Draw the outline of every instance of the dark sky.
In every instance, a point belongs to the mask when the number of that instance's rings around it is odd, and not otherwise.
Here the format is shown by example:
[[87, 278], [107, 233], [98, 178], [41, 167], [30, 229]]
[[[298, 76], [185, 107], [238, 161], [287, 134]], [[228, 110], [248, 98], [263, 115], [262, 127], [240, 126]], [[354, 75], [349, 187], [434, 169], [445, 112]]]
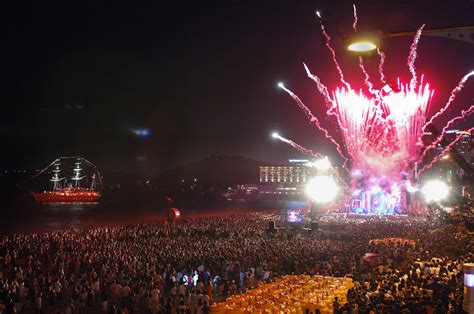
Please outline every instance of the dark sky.
[[[175, 165], [200, 159], [212, 154], [238, 154], [261, 160], [276, 161], [300, 156], [284, 143], [271, 141], [270, 133], [274, 130], [317, 151], [334, 156], [335, 150], [307, 121], [288, 95], [275, 87], [280, 79], [302, 98], [317, 115], [322, 116], [322, 98], [301, 67], [304, 61], [332, 89], [339, 85], [336, 72], [328, 52], [323, 45], [315, 10], [321, 10], [347, 78], [356, 86], [363, 81], [355, 58], [343, 49], [344, 37], [352, 32], [352, 1], [244, 0], [222, 0], [217, 1], [64, 1], [60, 4], [49, 1], [11, 1], [2, 4], [2, 110], [0, 124], [2, 139], [1, 169], [42, 167], [60, 155], [82, 155], [103, 169], [125, 172], [155, 173]], [[359, 17], [359, 29], [393, 31], [414, 30], [425, 22], [427, 28], [474, 24], [474, 2], [469, 0], [453, 1], [356, 1]], [[444, 104], [450, 91], [464, 74], [474, 69], [474, 44], [426, 36], [421, 39], [416, 67], [436, 89], [433, 111]], [[410, 78], [406, 63], [411, 37], [384, 40], [383, 49], [387, 53], [386, 74], [389, 79]], [[447, 116], [474, 103], [474, 82], [470, 81]], [[146, 140], [139, 140], [129, 131], [136, 128], [151, 128], [152, 135]], [[377, 56], [366, 59], [370, 74], [376, 76]], [[472, 120], [460, 126], [472, 125]]]

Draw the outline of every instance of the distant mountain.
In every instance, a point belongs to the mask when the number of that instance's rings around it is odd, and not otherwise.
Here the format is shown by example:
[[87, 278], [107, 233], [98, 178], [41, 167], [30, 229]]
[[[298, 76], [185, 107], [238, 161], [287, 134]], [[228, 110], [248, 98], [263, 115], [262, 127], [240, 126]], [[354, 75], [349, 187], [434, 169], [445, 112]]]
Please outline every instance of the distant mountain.
[[217, 156], [212, 156], [185, 166], [181, 166], [161, 173], [157, 178], [157, 183], [159, 186], [174, 187], [184, 184], [199, 184], [203, 189], [210, 186], [224, 188], [231, 185], [247, 183], [257, 183], [259, 180], [259, 167], [270, 163], [259, 161], [241, 156], [235, 156], [219, 155]]
[[101, 173], [104, 179], [104, 185], [107, 186], [115, 185], [119, 184], [124, 185], [132, 185], [137, 183], [137, 182], [145, 180], [143, 176], [139, 176], [137, 175], [119, 172], [115, 171], [107, 170], [102, 170]]

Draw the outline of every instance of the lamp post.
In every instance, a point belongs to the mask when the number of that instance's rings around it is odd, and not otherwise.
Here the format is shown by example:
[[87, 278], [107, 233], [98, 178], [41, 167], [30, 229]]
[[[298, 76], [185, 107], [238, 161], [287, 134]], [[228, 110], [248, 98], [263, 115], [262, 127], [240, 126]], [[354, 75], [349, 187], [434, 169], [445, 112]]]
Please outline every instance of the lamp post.
[[[416, 34], [416, 30], [397, 32], [385, 32], [378, 30], [374, 31], [364, 31], [356, 32], [347, 39], [346, 47], [350, 51], [361, 53], [368, 52], [379, 48], [382, 42], [383, 38], [392, 37], [410, 36]], [[438, 28], [424, 29], [423, 31], [423, 35], [442, 37], [458, 40], [474, 44], [474, 28], [473, 24], [468, 26]]]

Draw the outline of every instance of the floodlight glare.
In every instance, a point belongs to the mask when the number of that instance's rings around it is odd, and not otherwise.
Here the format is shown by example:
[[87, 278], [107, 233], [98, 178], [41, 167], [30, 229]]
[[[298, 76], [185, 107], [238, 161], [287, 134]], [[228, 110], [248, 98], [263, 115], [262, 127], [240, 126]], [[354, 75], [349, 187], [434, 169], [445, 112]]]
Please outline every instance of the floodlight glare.
[[426, 183], [421, 190], [424, 196], [427, 201], [431, 201], [438, 202], [444, 199], [448, 196], [449, 192], [449, 188], [446, 183], [443, 182], [438, 180], [433, 180]]
[[285, 85], [281, 82], [280, 82], [277, 84], [279, 88], [283, 88], [284, 86]]
[[273, 138], [279, 138], [279, 134], [277, 132], [273, 132], [272, 135]]
[[306, 194], [313, 200], [318, 203], [326, 203], [332, 201], [336, 196], [338, 192], [339, 188], [333, 178], [328, 176], [316, 176], [309, 182], [306, 188]]
[[331, 165], [331, 164], [327, 157], [318, 160], [313, 163], [313, 166], [317, 168], [315, 169], [322, 171], [326, 171], [330, 169]]

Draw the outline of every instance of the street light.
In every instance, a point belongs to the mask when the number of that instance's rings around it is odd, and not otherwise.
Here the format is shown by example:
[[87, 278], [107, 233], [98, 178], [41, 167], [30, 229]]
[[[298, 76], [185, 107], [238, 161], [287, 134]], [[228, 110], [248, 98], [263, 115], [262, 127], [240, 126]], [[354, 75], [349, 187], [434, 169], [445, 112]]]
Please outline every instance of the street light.
[[356, 33], [347, 39], [347, 49], [351, 51], [358, 52], [366, 52], [371, 51], [379, 47], [381, 42], [383, 35], [382, 31], [361, 31]]
[[[357, 32], [350, 36], [347, 40], [346, 46], [348, 50], [361, 53], [369, 52], [380, 47], [383, 38], [391, 37], [410, 36], [416, 34], [416, 30], [412, 31], [395, 32], [387, 33], [378, 30], [376, 31], [371, 31]], [[423, 30], [423, 35], [442, 37], [468, 42], [474, 45], [474, 26], [463, 26], [459, 27], [437, 28]]]

